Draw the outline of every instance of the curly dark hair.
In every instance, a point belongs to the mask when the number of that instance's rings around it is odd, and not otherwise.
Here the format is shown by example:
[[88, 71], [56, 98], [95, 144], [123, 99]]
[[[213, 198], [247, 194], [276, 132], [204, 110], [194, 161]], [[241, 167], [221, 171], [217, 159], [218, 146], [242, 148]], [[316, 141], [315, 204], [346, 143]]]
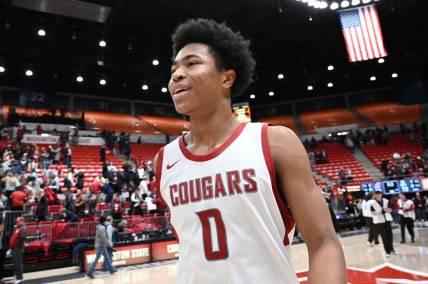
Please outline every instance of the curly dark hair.
[[239, 32], [234, 32], [227, 26], [223, 23], [220, 24], [213, 20], [205, 19], [193, 19], [179, 25], [172, 37], [173, 47], [173, 58], [175, 58], [178, 52], [185, 46], [191, 43], [202, 43], [207, 44], [216, 60], [217, 69], [231, 69], [235, 71], [236, 75], [236, 79], [231, 91], [232, 96], [238, 96], [242, 94], [253, 81], [253, 77], [256, 63], [250, 50], [250, 41], [243, 38]]

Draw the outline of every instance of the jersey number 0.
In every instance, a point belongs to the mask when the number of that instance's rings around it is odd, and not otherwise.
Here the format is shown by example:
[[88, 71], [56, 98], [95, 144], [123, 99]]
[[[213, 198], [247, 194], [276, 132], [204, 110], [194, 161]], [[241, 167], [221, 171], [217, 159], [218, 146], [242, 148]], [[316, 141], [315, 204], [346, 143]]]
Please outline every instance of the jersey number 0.
[[[216, 260], [226, 259], [228, 256], [228, 249], [226, 232], [224, 223], [222, 218], [221, 213], [218, 209], [208, 209], [210, 210], [201, 211], [196, 213], [201, 221], [203, 238], [204, 248], [205, 255], [207, 260], [211, 261]], [[210, 222], [210, 218], [214, 221], [217, 233], [217, 238], [218, 248], [214, 252], [213, 244], [213, 240], [215, 240], [212, 235], [212, 232]]]

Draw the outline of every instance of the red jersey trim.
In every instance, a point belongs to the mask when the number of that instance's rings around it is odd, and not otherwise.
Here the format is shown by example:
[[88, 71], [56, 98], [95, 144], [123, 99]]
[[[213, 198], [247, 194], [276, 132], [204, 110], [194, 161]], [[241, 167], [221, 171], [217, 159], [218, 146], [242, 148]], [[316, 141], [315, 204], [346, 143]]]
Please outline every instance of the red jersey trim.
[[228, 138], [224, 144], [223, 144], [218, 148], [212, 152], [208, 154], [204, 155], [197, 155], [190, 152], [187, 148], [185, 144], [184, 137], [184, 135], [179, 138], [179, 147], [182, 153], [187, 159], [198, 162], [204, 162], [215, 158], [221, 154], [223, 152], [237, 139], [244, 129], [246, 125], [246, 123], [241, 123], [236, 129], [232, 135]]
[[[156, 163], [156, 171], [155, 173], [157, 186], [159, 193], [160, 198], [162, 201], [167, 207], [170, 211], [167, 201], [166, 203], [162, 195], [162, 191], [160, 186], [161, 184], [162, 171], [163, 165], [164, 147], [163, 147], [159, 150], [158, 155], [158, 157]], [[174, 228], [171, 223], [171, 227], [174, 234], [178, 242], [179, 242], [179, 238], [177, 233], [176, 232], [175, 228]]]
[[279, 208], [284, 225], [286, 230], [283, 242], [285, 246], [290, 245], [290, 242], [288, 236], [295, 224], [294, 219], [289, 209], [286, 205], [284, 200], [281, 197], [278, 187], [277, 183], [275, 166], [273, 162], [268, 142], [268, 135], [267, 131], [269, 126], [266, 122], [262, 127], [262, 132], [261, 136], [263, 153], [266, 164], [268, 169], [275, 198], [277, 204]]

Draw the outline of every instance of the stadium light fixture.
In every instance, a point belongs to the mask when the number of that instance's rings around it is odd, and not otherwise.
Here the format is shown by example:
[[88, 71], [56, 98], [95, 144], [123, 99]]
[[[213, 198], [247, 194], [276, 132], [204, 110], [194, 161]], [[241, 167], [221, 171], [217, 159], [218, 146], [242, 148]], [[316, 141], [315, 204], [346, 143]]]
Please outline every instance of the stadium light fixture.
[[101, 79], [99, 82], [99, 84], [103, 86], [107, 84], [107, 81], [105, 79]]
[[159, 65], [159, 60], [155, 59], [152, 61], [152, 65], [157, 66]]
[[26, 69], [25, 75], [29, 77], [33, 76], [33, 74], [34, 74], [32, 70], [28, 69], [27, 71]]
[[329, 65], [327, 68], [328, 71], [333, 71], [334, 70], [334, 66], [333, 65]]
[[370, 79], [370, 81], [376, 81], [377, 78], [375, 76], [371, 76]]
[[76, 77], [76, 81], [80, 83], [84, 81], [84, 78], [83, 77], [79, 75], [79, 76]]
[[106, 47], [107, 44], [105, 40], [100, 40], [99, 42], [99, 46], [102, 47]]
[[391, 78], [397, 78], [398, 76], [398, 74], [397, 73], [393, 73], [391, 76], [393, 77]]
[[253, 94], [251, 94], [250, 97], [250, 99], [255, 99], [256, 96]]
[[309, 85], [307, 88], [308, 91], [311, 91], [315, 88], [311, 85]]
[[40, 29], [39, 29], [37, 33], [38, 35], [38, 36], [42, 37], [46, 36], [46, 31], [42, 28]]
[[330, 5], [330, 9], [333, 10], [337, 10], [339, 8], [339, 4], [336, 2], [332, 2]]
[[144, 84], [143, 86], [142, 84], [142, 90], [146, 91], [147, 90], [149, 89], [148, 85]]
[[0, 65], [0, 73], [2, 73], [6, 71], [5, 67]]
[[345, 1], [342, 1], [340, 6], [343, 8], [346, 8], [350, 6], [350, 4], [348, 0], [343, 0]]
[[268, 96], [274, 96], [274, 92], [272, 91], [271, 90], [268, 94], [270, 95]]
[[334, 84], [330, 82], [326, 85], [330, 88], [331, 88], [335, 85]]
[[168, 91], [166, 87], [164, 87], [160, 90], [164, 93], [166, 93]]
[[379, 58], [378, 61], [379, 64], [381, 64], [385, 62], [384, 58]]
[[279, 73], [277, 77], [279, 80], [284, 79], [285, 75], [284, 77], [284, 74], [280, 73], [280, 75]]

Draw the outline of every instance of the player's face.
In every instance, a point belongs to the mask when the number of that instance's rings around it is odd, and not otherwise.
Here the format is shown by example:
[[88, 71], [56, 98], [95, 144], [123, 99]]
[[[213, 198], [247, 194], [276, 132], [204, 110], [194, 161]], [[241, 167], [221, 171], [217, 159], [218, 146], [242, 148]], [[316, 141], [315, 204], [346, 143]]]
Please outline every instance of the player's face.
[[171, 68], [171, 77], [168, 86], [176, 109], [178, 113], [189, 115], [195, 115], [202, 114], [216, 105], [221, 96], [224, 92], [222, 85], [222, 81], [224, 80], [225, 72], [217, 68], [215, 59], [211, 51], [207, 45], [199, 43], [192, 43], [183, 47], [178, 53]]

